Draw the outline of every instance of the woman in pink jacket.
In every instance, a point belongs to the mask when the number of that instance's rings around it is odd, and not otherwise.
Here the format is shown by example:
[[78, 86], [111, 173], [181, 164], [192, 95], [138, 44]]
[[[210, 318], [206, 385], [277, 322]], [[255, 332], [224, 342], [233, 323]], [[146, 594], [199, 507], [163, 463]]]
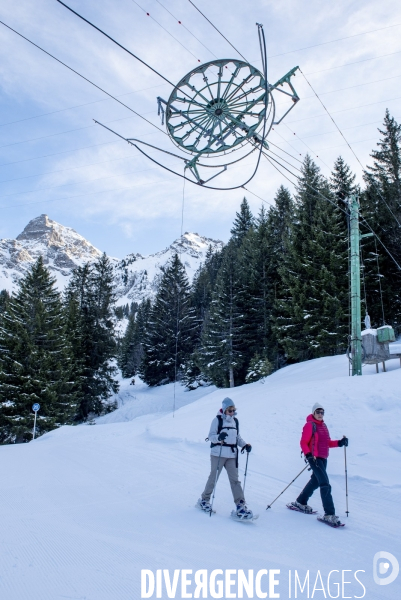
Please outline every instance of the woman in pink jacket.
[[331, 487], [327, 473], [327, 460], [329, 453], [329, 448], [337, 447], [348, 446], [348, 440], [345, 436], [340, 440], [331, 440], [328, 429], [323, 419], [324, 415], [324, 410], [320, 403], [315, 403], [303, 429], [300, 445], [303, 452], [312, 470], [312, 475], [309, 481], [295, 502], [291, 503], [290, 507], [305, 513], [312, 513], [313, 509], [306, 503], [318, 487], [320, 491], [323, 506], [325, 513], [323, 519], [332, 525], [337, 526], [342, 525], [339, 519], [335, 514], [335, 510], [331, 491]]

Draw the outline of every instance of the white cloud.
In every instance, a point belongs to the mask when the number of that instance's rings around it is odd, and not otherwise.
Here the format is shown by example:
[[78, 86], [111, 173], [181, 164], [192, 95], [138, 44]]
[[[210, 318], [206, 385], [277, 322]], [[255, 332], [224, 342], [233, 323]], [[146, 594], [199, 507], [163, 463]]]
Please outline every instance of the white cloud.
[[[0, 207], [13, 206], [2, 211], [2, 235], [16, 235], [27, 220], [44, 211], [51, 212], [52, 218], [73, 223], [73, 227], [116, 256], [131, 251], [152, 251], [168, 243], [171, 232], [179, 233], [182, 197], [182, 180], [166, 173], [107, 131], [93, 125], [92, 117], [109, 124], [124, 136], [137, 137], [175, 151], [168, 138], [137, 117], [9, 31], [0, 26], [0, 44], [8, 49], [0, 65], [0, 105], [3, 123], [98, 100], [102, 101], [0, 128], [1, 145], [50, 135], [44, 139], [1, 148], [0, 164], [14, 163], [0, 167], [0, 180], [15, 179], [0, 186]], [[400, 51], [399, 27], [394, 27], [269, 59], [269, 79], [276, 80], [295, 65], [299, 64], [365, 165], [378, 137], [377, 131], [387, 106], [397, 119], [401, 118], [399, 53], [341, 68], [334, 67]], [[270, 56], [401, 22], [401, 8], [396, 0], [334, 3], [257, 0], [251, 3], [204, 0], [198, 6], [255, 66], [260, 65], [255, 21], [264, 23]], [[120, 96], [122, 100], [160, 127], [156, 111], [156, 95], [167, 98], [171, 90], [166, 83], [53, 0], [24, 1], [2, 5], [0, 18], [109, 91]], [[144, 8], [191, 51], [187, 52], [130, 0], [115, 1], [71, 0], [69, 4], [176, 83], [197, 64], [190, 52], [204, 61], [211, 60], [211, 54], [155, 0], [137, 0]], [[293, 82], [302, 100], [273, 134], [270, 141], [300, 159], [309, 151], [327, 176], [336, 157], [341, 153], [360, 177], [361, 168], [303, 78], [299, 73]], [[243, 195], [247, 196], [256, 213], [262, 201], [243, 191], [217, 193], [186, 184], [185, 219], [198, 233], [225, 238]], [[230, 57], [236, 53], [186, 1], [163, 0], [168, 9], [218, 57]], [[264, 160], [257, 175], [247, 187], [270, 203], [279, 184], [292, 185]], [[250, 166], [238, 163], [238, 176]], [[94, 235], [106, 240], [103, 245], [90, 237]]]

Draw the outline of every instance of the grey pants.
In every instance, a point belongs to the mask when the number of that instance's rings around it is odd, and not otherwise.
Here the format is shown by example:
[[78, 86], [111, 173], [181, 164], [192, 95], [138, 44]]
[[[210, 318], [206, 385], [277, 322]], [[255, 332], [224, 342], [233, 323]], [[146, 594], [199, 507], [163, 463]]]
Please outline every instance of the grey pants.
[[[238, 504], [240, 500], [244, 500], [244, 496], [241, 484], [238, 478], [238, 469], [236, 466], [236, 458], [228, 458], [220, 457], [219, 470], [218, 477], [219, 477], [223, 467], [226, 469], [230, 484], [235, 504]], [[209, 501], [212, 493], [216, 477], [217, 467], [219, 461], [219, 457], [211, 455], [211, 471], [204, 491], [201, 496], [203, 500]]]

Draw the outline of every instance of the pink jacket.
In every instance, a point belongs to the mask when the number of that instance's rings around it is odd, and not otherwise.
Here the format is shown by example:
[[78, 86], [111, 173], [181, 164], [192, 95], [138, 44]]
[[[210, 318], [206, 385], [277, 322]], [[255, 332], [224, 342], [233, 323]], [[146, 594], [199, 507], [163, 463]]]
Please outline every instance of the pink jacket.
[[[307, 417], [307, 421], [303, 428], [300, 444], [302, 451], [305, 455], [310, 452], [314, 457], [327, 458], [329, 454], [329, 448], [338, 447], [338, 440], [331, 440], [328, 429], [324, 421], [319, 421], [314, 418], [313, 414], [311, 414]], [[316, 426], [316, 430], [313, 434], [313, 422]]]

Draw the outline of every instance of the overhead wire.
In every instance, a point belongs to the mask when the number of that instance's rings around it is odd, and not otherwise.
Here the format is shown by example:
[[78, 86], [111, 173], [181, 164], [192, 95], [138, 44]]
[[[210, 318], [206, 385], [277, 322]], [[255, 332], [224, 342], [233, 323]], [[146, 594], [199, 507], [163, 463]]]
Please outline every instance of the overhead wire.
[[[116, 96], [114, 96], [92, 81], [71, 67], [43, 48], [13, 28], [8, 25], [4, 22], [0, 20], [0, 24], [1, 24], [22, 38], [65, 67], [102, 92], [135, 114], [158, 130], [167, 136], [167, 133], [156, 125], [144, 117], [139, 113], [124, 103], [119, 100]], [[56, 0], [59, 2], [61, 0]]]
[[[397, 261], [389, 250], [364, 217], [360, 215], [361, 220], [381, 245], [397, 267], [401, 272], [401, 267]], [[299, 179], [299, 176], [291, 172], [290, 170], [275, 159], [264, 154], [267, 159], [276, 169], [283, 176], [293, 185], [296, 185], [288, 176], [281, 172], [279, 168], [271, 162], [272, 160], [278, 164], [293, 176], [297, 179]], [[306, 183], [306, 185], [345, 214], [348, 215], [348, 212], [339, 206], [310, 185], [311, 184]]]
[[206, 46], [203, 43], [198, 37], [194, 35], [192, 31], [191, 31], [186, 27], [182, 21], [177, 19], [166, 6], [159, 1], [161, 0], [156, 0], [157, 3], [164, 8], [164, 10], [172, 16], [178, 23], [180, 25], [189, 33], [207, 50], [217, 59], [218, 57]]
[[[361, 167], [363, 171], [365, 170], [363, 165], [359, 158], [344, 135], [340, 128], [334, 119], [321, 99], [315, 91], [310, 82], [303, 73], [301, 69], [299, 69], [309, 86], [330, 118], [337, 130], [340, 134], [344, 140]], [[401, 224], [393, 212], [391, 208], [388, 204], [381, 192], [373, 177], [372, 176], [371, 180], [376, 186], [376, 188], [379, 193], [379, 195], [400, 228], [401, 228]]]
[[82, 20], [98, 31], [130, 55], [171, 85], [174, 89], [175, 85], [168, 79], [145, 61], [121, 44], [111, 36], [83, 16], [79, 13], [74, 10], [66, 4], [60, 0], [55, 0], [58, 2]]
[[134, 0], [131, 1], [138, 6], [144, 13], [158, 25], [169, 35], [179, 44], [187, 51], [199, 62], [201, 62], [199, 58], [194, 54], [171, 33], [148, 12]]
[[326, 168], [330, 169], [330, 168], [320, 156], [314, 151], [312, 149], [303, 139], [290, 129], [286, 123], [283, 123], [285, 127], [303, 143], [316, 157], [317, 158], [326, 166]]
[[348, 66], [361, 63], [386, 57], [395, 55], [401, 53], [401, 49], [400, 51], [398, 51], [381, 55], [352, 62], [319, 70], [317, 71], [307, 73], [307, 75], [310, 75], [315, 74]]
[[[370, 125], [377, 125], [379, 124], [377, 120], [375, 120], [375, 121], [367, 123], [363, 123], [358, 125], [356, 125], [349, 127], [342, 128], [342, 131], [347, 131], [353, 129]], [[307, 139], [311, 137], [316, 137], [324, 135], [328, 135], [337, 132], [336, 128], [335, 130], [332, 130], [316, 134], [312, 134], [307, 136], [304, 136], [304, 139]], [[382, 124], [382, 122], [379, 123]]]
[[[398, 97], [387, 99], [382, 100], [377, 102], [365, 104], [338, 110], [336, 111], [332, 111], [331, 115], [332, 114], [337, 114], [342, 112], [346, 112], [351, 110], [355, 110], [360, 108], [364, 108], [368, 106], [371, 106], [386, 102], [397, 100], [401, 98], [401, 96], [399, 97]], [[314, 115], [300, 119], [292, 120], [293, 121], [288, 121], [289, 124], [293, 123], [300, 122], [307, 120], [314, 119], [325, 116], [324, 114], [320, 114], [318, 115]]]
[[[6, 126], [23, 122], [59, 113], [90, 105], [107, 101], [106, 99], [97, 100], [81, 104], [72, 106], [42, 114], [24, 118], [9, 122], [4, 123], [0, 123], [0, 127]], [[137, 93], [151, 89], [159, 88], [161, 84], [154, 86], [148, 87], [118, 95], [117, 98]]]
[[245, 62], [249, 62], [240, 52], [224, 35], [206, 16], [192, 1], [193, 0], [188, 0], [190, 3], [204, 18], [226, 41], [244, 60]]
[[376, 29], [351, 35], [320, 43], [305, 47], [300, 48], [282, 53], [274, 55], [268, 56], [268, 58], [274, 58], [286, 55], [292, 53], [301, 51], [333, 43], [340, 41], [344, 41], [345, 40], [363, 35], [365, 35], [376, 32], [385, 30], [390, 28], [397, 27], [401, 26], [401, 22], [400, 24], [394, 24], [383, 27]]

